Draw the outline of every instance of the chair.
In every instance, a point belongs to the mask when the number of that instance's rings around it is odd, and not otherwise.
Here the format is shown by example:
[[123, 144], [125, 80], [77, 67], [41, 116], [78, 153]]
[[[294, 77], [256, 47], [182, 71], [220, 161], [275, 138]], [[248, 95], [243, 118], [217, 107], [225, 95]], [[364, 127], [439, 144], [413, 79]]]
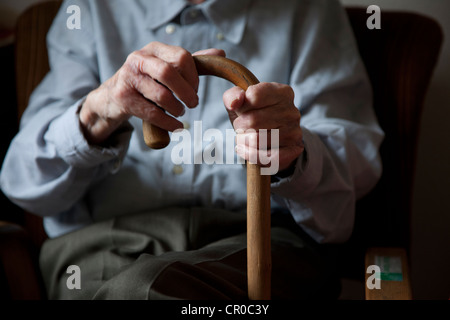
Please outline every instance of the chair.
[[[357, 203], [355, 227], [351, 238], [344, 248], [341, 265], [359, 279], [365, 279], [364, 274], [369, 264], [373, 264], [375, 256], [396, 256], [402, 259], [405, 282], [383, 281], [381, 286], [388, 289], [394, 286], [393, 290], [368, 290], [366, 285], [366, 299], [376, 299], [387, 298], [407, 299], [412, 297], [407, 266], [410, 262], [405, 258], [409, 255], [410, 237], [411, 205], [417, 147], [422, 110], [429, 83], [438, 58], [442, 41], [442, 31], [438, 23], [432, 19], [418, 14], [402, 12], [382, 12], [382, 30], [369, 30], [366, 26], [367, 15], [364, 9], [352, 7], [347, 10], [358, 44], [361, 56], [368, 72], [374, 91], [374, 108], [380, 124], [387, 135], [380, 149], [383, 166], [383, 174], [375, 189]], [[403, 294], [396, 295], [396, 289], [403, 290]], [[367, 261], [364, 267], [362, 261]]]
[[[365, 8], [346, 8], [359, 46], [360, 52], [369, 74], [374, 90], [375, 111], [386, 136], [381, 148], [384, 171], [380, 181], [372, 192], [358, 202], [355, 229], [349, 242], [343, 246], [339, 258], [342, 262], [340, 276], [364, 281], [366, 272], [365, 258], [370, 265], [375, 255], [384, 256], [400, 251], [404, 262], [408, 253], [410, 232], [409, 228], [411, 205], [411, 197], [419, 123], [424, 99], [431, 76], [437, 60], [442, 39], [441, 29], [434, 20], [417, 14], [382, 11], [382, 30], [367, 30], [366, 25], [367, 14]], [[11, 299], [45, 299], [46, 295], [36, 262], [40, 246], [46, 238], [41, 219], [25, 212], [24, 225], [0, 222], [0, 282], [7, 291], [0, 296]], [[50, 1], [36, 4], [24, 12], [18, 20], [16, 34], [16, 65], [18, 114], [19, 118], [27, 106], [29, 95], [48, 70], [45, 35], [60, 5], [60, 1]], [[366, 299], [391, 299], [398, 298], [397, 288], [391, 289], [383, 284], [389, 291], [382, 294], [373, 290], [367, 292]], [[410, 292], [409, 282], [405, 280], [406, 290]], [[399, 297], [404, 299], [412, 296], [407, 294]], [[408, 280], [409, 275], [405, 274], [404, 279]], [[406, 271], [408, 263], [403, 263]]]
[[[23, 224], [11, 223], [0, 221], [0, 284], [4, 284], [0, 288], [5, 289], [0, 293], [0, 297], [17, 300], [26, 299], [45, 299], [46, 295], [41, 276], [38, 267], [38, 256], [40, 247], [47, 237], [42, 224], [42, 219], [24, 211]], [[15, 55], [17, 106], [17, 115], [19, 120], [27, 106], [29, 97], [34, 89], [49, 70], [49, 66], [46, 45], [46, 34], [62, 1], [49, 1], [36, 4], [27, 9], [18, 19], [16, 28]]]

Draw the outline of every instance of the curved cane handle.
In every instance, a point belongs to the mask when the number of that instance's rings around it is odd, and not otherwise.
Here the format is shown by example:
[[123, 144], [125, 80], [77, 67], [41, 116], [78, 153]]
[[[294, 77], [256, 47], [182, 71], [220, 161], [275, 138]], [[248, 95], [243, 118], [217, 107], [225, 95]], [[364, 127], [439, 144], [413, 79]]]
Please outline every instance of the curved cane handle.
[[[259, 83], [258, 79], [246, 68], [240, 64], [232, 60], [218, 56], [202, 55], [204, 56], [193, 56], [196, 65], [197, 71], [199, 75], [212, 75], [226, 79], [245, 90], [251, 85]], [[167, 146], [170, 142], [170, 138], [168, 132], [143, 120], [143, 133], [145, 142], [151, 149], [161, 149]]]
[[[260, 175], [260, 167], [255, 164], [247, 163], [247, 262], [248, 284], [248, 295], [251, 300], [265, 300], [270, 299], [271, 281], [271, 256], [270, 233], [270, 175]], [[226, 79], [245, 90], [251, 85], [259, 83], [258, 79], [246, 68], [240, 64], [232, 60], [218, 56], [205, 56], [194, 56], [196, 67], [199, 75], [213, 75]], [[152, 148], [157, 149], [163, 148], [169, 144], [170, 140], [168, 132], [148, 123], [144, 122], [143, 127], [144, 139], [147, 145]]]

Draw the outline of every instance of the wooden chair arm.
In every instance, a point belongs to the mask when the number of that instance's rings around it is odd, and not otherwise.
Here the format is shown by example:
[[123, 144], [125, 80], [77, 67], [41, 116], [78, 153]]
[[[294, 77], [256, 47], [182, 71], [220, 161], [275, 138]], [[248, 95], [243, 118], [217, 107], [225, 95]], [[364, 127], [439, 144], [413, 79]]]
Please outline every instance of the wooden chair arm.
[[[405, 249], [396, 247], [391, 248], [369, 248], [365, 257], [365, 265], [366, 271], [368, 270], [369, 266], [376, 266], [381, 269], [381, 273], [379, 276], [375, 276], [373, 271], [366, 272], [365, 280], [365, 290], [366, 300], [412, 300], [412, 293], [410, 281], [409, 266], [406, 251]], [[370, 284], [375, 284], [375, 278], [379, 278], [379, 289], [375, 288], [371, 288]]]
[[4, 282], [8, 288], [4, 288], [8, 291], [5, 295], [9, 298], [15, 300], [40, 300], [45, 298], [45, 292], [38, 266], [38, 253], [25, 230], [19, 225], [7, 222], [0, 221], [0, 263], [3, 274], [0, 276], [4, 278]]

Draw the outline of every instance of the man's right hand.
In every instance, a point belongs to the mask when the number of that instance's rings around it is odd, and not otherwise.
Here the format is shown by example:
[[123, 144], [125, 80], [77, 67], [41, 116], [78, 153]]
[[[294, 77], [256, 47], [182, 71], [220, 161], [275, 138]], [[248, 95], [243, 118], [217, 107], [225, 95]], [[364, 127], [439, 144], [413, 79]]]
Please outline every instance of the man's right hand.
[[[80, 111], [80, 122], [87, 140], [92, 144], [99, 144], [106, 140], [121, 124], [132, 116], [136, 116], [165, 130], [172, 131], [183, 127], [182, 123], [174, 118], [184, 115], [185, 105], [190, 108], [194, 108], [198, 103], [197, 93], [199, 81], [198, 74], [191, 53], [182, 48], [168, 45], [157, 42], [152, 42], [143, 48], [130, 54], [124, 64], [114, 75], [95, 90], [89, 93]], [[205, 54], [225, 56], [223, 50], [213, 49], [208, 49], [194, 53], [194, 55]]]

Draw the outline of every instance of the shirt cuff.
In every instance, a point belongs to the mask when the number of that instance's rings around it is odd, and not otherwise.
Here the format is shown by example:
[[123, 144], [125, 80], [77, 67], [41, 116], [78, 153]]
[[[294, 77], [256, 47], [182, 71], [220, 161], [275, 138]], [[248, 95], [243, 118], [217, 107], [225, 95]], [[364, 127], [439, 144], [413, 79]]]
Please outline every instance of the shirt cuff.
[[45, 140], [52, 140], [60, 157], [71, 166], [84, 168], [93, 167], [109, 162], [113, 171], [117, 170], [120, 163], [128, 150], [129, 142], [133, 128], [127, 121], [111, 136], [107, 147], [89, 144], [85, 138], [82, 130], [79, 118], [79, 110], [86, 99], [84, 98], [73, 105], [65, 112], [60, 116], [52, 121], [45, 135]]
[[322, 165], [321, 157], [316, 157], [321, 152], [320, 142], [317, 137], [306, 129], [302, 128], [303, 133], [304, 149], [303, 153], [298, 157], [295, 165], [295, 169], [290, 176], [281, 178], [277, 177], [272, 178], [271, 188], [271, 192], [286, 199], [297, 199], [305, 197], [309, 192], [315, 188], [320, 180], [320, 169]]

